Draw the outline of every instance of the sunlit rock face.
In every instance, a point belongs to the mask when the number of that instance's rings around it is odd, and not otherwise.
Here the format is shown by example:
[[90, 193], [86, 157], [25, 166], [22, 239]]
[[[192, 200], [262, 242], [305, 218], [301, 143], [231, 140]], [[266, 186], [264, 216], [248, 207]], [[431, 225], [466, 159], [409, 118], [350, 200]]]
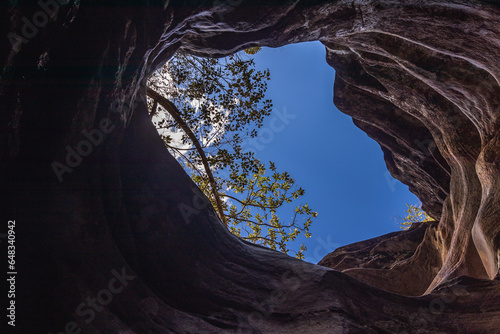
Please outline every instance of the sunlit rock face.
[[[210, 333], [495, 333], [500, 326], [500, 282], [493, 279], [498, 271], [500, 243], [499, 154], [500, 10], [493, 1], [273, 1], [184, 2], [180, 1], [42, 1], [36, 4], [14, 3], [2, 6], [1, 72], [0, 99], [2, 105], [0, 150], [3, 197], [2, 221], [16, 220], [16, 329], [23, 333]], [[147, 115], [144, 98], [146, 78], [178, 49], [202, 56], [222, 56], [253, 45], [275, 46], [318, 39], [326, 46], [326, 61], [336, 69], [334, 104], [381, 145], [389, 171], [421, 198], [424, 209], [440, 222], [349, 246], [328, 255], [335, 270], [298, 261], [276, 252], [242, 242], [225, 229], [187, 175], [165, 149]], [[197, 209], [187, 218], [179, 208], [189, 206]], [[337, 261], [341, 255], [350, 262]]]
[[422, 295], [428, 288], [443, 264], [439, 253], [440, 249], [440, 241], [436, 238], [438, 223], [427, 223], [415, 224], [408, 230], [390, 233], [386, 235], [363, 241], [339, 248], [324, 257], [318, 264], [327, 267], [341, 271], [359, 280], [389, 291], [400, 294], [416, 296]]

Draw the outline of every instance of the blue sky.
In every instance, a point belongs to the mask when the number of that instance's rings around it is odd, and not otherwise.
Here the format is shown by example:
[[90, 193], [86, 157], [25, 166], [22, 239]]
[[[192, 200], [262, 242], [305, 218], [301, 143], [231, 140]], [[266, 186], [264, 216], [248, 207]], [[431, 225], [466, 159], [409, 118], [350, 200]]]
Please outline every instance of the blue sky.
[[[337, 247], [400, 230], [394, 218], [403, 215], [406, 203], [417, 204], [419, 199], [408, 191], [408, 187], [389, 176], [379, 145], [353, 124], [350, 117], [340, 112], [333, 104], [333, 94], [334, 70], [325, 62], [325, 47], [317, 41], [276, 48], [264, 48], [254, 57], [258, 69], [270, 68], [271, 74], [267, 96], [273, 100], [274, 109], [264, 126], [259, 147], [255, 149], [256, 157], [263, 161], [275, 161], [279, 171], [286, 170], [307, 193], [300, 202], [307, 202], [312, 209], [319, 213], [311, 228], [312, 237], [308, 239], [302, 237], [290, 245], [290, 249], [297, 250], [301, 242], [307, 246], [306, 261], [316, 263], [325, 255]], [[291, 207], [287, 212], [292, 215]]]

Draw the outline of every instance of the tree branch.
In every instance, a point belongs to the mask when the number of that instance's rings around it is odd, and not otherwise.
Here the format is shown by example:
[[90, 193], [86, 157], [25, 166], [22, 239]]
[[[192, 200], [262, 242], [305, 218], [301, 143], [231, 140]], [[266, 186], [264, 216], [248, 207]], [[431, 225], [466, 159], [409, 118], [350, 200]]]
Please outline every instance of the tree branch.
[[261, 236], [255, 236], [253, 237], [241, 237], [242, 239], [249, 240], [264, 240], [270, 242], [268, 243], [273, 243], [273, 240], [269, 238], [266, 235], [265, 237]]
[[295, 218], [293, 222], [288, 225], [275, 226], [267, 223], [261, 222], [263, 223], [259, 223], [255, 221], [249, 220], [244, 218], [240, 218], [236, 216], [230, 215], [227, 216], [235, 220], [242, 222], [242, 221], [250, 223], [255, 225], [264, 226], [277, 229], [287, 228], [291, 228], [294, 227], [300, 230], [300, 231], [304, 231], [304, 229], [299, 227], [295, 224]]
[[196, 148], [199, 154], [208, 177], [212, 190], [213, 195], [215, 199], [220, 218], [227, 228], [227, 222], [224, 213], [222, 203], [220, 198], [216, 187], [216, 183], [211, 170], [209, 166], [207, 158], [200, 143], [192, 131], [182, 118], [179, 111], [175, 105], [170, 101], [155, 91], [147, 87], [147, 95], [155, 101], [157, 101], [173, 118], [179, 125], [188, 136], [191, 140]]
[[149, 117], [152, 118], [153, 118], [153, 115], [154, 117], [157, 111], [158, 103], [155, 99], [154, 101], [151, 112], [150, 111]]
[[248, 206], [246, 205], [256, 207], [263, 209], [275, 209], [279, 207], [280, 207], [283, 202], [282, 200], [278, 205], [274, 206], [266, 206], [261, 204], [245, 202], [234, 197], [230, 195], [225, 194], [221, 194], [221, 196], [227, 197], [237, 201], [238, 202], [243, 205]]

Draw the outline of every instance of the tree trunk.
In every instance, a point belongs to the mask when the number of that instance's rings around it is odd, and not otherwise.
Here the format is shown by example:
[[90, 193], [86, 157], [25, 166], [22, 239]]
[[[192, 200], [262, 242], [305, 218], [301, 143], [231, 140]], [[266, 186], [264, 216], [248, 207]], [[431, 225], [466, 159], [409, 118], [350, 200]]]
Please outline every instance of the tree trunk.
[[[7, 233], [8, 220], [15, 221], [15, 275], [16, 330], [20, 333], [124, 333], [452, 333], [493, 333], [500, 327], [500, 282], [493, 280], [498, 271], [500, 243], [500, 129], [499, 114], [500, 98], [500, 9], [489, 1], [361, 1], [356, 4], [343, 1], [233, 1], [192, 5], [178, 1], [120, 2], [84, 0], [58, 3], [48, 0], [30, 6], [23, 3], [2, 6], [1, 74], [0, 95], [2, 202], [2, 233]], [[180, 47], [185, 52], [203, 56], [222, 56], [255, 45], [277, 47], [293, 42], [320, 40], [327, 48], [327, 62], [336, 69], [335, 104], [352, 117], [356, 125], [381, 144], [388, 170], [420, 197], [424, 207], [440, 224], [428, 229], [416, 250], [408, 246], [413, 255], [402, 257], [390, 269], [382, 263], [377, 272], [358, 272], [353, 275], [296, 260], [286, 255], [241, 241], [214, 218], [213, 208], [164, 146], [149, 118], [145, 101], [147, 77]], [[416, 271], [426, 282], [407, 283]], [[391, 278], [395, 284], [387, 285], [381, 277]]]
[[196, 149], [201, 159], [210, 184], [219, 215], [219, 217], [227, 228], [227, 223], [222, 204], [218, 191], [216, 183], [204, 151], [195, 135], [182, 118], [176, 106], [170, 101], [153, 90], [149, 88], [147, 90], [147, 95], [153, 99], [155, 104], [159, 102], [162, 107], [172, 116], [175, 121], [189, 137]]

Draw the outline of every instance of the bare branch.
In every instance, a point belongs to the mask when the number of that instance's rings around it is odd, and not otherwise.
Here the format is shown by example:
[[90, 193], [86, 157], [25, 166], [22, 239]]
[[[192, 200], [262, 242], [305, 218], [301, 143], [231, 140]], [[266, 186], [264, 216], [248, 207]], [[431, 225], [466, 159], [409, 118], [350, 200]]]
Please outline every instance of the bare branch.
[[196, 148], [199, 154], [208, 177], [211, 185], [213, 195], [215, 199], [218, 211], [221, 219], [227, 228], [227, 222], [224, 213], [222, 204], [216, 187], [216, 183], [211, 170], [209, 166], [207, 158], [200, 143], [194, 134], [189, 127], [184, 121], [180, 115], [180, 113], [176, 106], [170, 101], [155, 91], [147, 87], [147, 95], [160, 104], [174, 119], [184, 131], [188, 136], [191, 140]]
[[156, 115], [157, 111], [158, 103], [155, 99], [154, 101], [151, 112], [150, 111], [149, 117], [151, 118]]

